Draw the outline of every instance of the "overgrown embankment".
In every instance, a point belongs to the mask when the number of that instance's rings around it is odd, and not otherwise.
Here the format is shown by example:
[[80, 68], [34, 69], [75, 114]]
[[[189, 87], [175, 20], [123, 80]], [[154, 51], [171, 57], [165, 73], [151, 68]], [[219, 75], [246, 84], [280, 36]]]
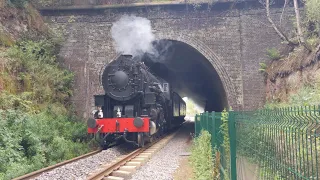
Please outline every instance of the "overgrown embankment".
[[86, 137], [86, 125], [74, 115], [70, 101], [72, 95], [73, 73], [61, 66], [61, 61], [56, 56], [59, 50], [60, 42], [55, 33], [45, 26], [39, 13], [26, 1], [1, 1], [0, 18], [0, 40], [1, 44], [0, 69], [0, 179], [10, 179], [82, 154], [88, 152], [89, 148]]
[[[293, 0], [296, 14], [291, 32], [291, 37], [287, 34], [281, 31], [281, 25], [278, 26], [269, 16], [269, 20], [279, 36], [287, 46], [285, 48], [279, 49], [273, 48], [266, 51], [270, 61], [268, 64], [261, 63], [261, 68], [260, 70], [264, 72], [266, 77], [266, 88], [267, 92], [266, 97], [268, 107], [292, 105], [314, 105], [319, 103], [320, 99], [320, 61], [320, 4], [318, 0], [308, 0], [304, 1], [304, 12], [299, 14], [299, 4], [297, 0]], [[283, 9], [283, 13], [284, 15], [286, 6], [290, 6], [286, 0]], [[266, 8], [268, 9], [269, 1], [266, 0], [267, 3]]]
[[[302, 46], [294, 48], [294, 50], [287, 55], [282, 55], [281, 51], [274, 50], [269, 50], [269, 56], [271, 56], [272, 60], [266, 69], [266, 89], [267, 107], [276, 107], [290, 105], [314, 105], [319, 103], [320, 97], [320, 58], [319, 53], [316, 53], [316, 51], [311, 51], [307, 50]], [[275, 53], [274, 56], [270, 54]], [[280, 57], [275, 59], [273, 59], [275, 57]]]

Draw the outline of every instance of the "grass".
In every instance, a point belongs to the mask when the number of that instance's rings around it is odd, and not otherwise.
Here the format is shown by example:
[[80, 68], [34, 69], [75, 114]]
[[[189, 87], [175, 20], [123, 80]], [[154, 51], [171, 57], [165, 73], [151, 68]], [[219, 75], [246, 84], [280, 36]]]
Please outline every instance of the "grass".
[[288, 96], [288, 100], [285, 101], [276, 99], [274, 100], [270, 100], [265, 104], [265, 108], [269, 108], [269, 109], [285, 107], [294, 106], [306, 106], [319, 105], [320, 99], [320, 84], [319, 82], [315, 82], [312, 84], [306, 84], [299, 88], [296, 92], [297, 93], [292, 93]]

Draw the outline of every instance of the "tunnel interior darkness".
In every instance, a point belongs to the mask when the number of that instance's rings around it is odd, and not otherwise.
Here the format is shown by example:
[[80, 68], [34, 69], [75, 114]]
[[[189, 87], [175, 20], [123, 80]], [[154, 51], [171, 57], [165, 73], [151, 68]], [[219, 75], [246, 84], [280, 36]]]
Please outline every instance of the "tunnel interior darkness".
[[227, 103], [226, 94], [219, 76], [209, 61], [199, 52], [188, 44], [179, 41], [167, 40], [162, 40], [154, 42], [154, 44], [157, 54], [146, 54], [143, 59], [144, 63], [148, 66], [153, 74], [162, 78], [170, 83], [172, 88], [182, 97], [187, 97], [190, 99], [206, 111], [222, 111], [224, 107], [227, 107]]

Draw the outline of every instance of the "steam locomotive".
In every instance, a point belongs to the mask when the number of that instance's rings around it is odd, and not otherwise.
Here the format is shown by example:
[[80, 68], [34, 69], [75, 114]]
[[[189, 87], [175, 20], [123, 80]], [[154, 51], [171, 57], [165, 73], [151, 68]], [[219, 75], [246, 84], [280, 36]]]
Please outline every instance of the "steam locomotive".
[[93, 116], [95, 116], [87, 121], [88, 129], [88, 133], [98, 138], [103, 148], [107, 148], [112, 143], [125, 140], [124, 141], [132, 143], [142, 148], [146, 142], [151, 142], [154, 137], [161, 136], [169, 130], [179, 125], [184, 122], [184, 118], [186, 114], [186, 104], [180, 96], [172, 90], [169, 83], [162, 79], [154, 75], [149, 71], [147, 66], [142, 62], [140, 58], [134, 58], [130, 55], [121, 55], [119, 58], [107, 65], [102, 74], [102, 83], [105, 93], [104, 95], [94, 95], [96, 110]]

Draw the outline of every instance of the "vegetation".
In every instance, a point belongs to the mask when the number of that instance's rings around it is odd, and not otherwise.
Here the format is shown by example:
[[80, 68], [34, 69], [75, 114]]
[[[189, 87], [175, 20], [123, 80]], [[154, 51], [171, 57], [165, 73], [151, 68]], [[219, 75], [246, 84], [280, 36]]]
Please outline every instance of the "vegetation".
[[[0, 179], [10, 179], [24, 174], [74, 157], [90, 151], [89, 149], [85, 123], [80, 119], [74, 115], [70, 101], [72, 94], [72, 88], [74, 75], [68, 70], [63, 68], [56, 55], [59, 50], [59, 38], [54, 37], [46, 31], [41, 32], [36, 27], [23, 35], [19, 39], [6, 44], [3, 38], [1, 40], [3, 46], [0, 47], [0, 143]], [[10, 9], [16, 7], [21, 8], [32, 17], [37, 11], [24, 3], [28, 1], [11, 0], [7, 1]], [[35, 25], [42, 21], [33, 21], [31, 17], [30, 26]], [[9, 34], [5, 34], [9, 39], [13, 39]], [[36, 34], [34, 37], [28, 34]], [[18, 16], [16, 13], [12, 16]]]
[[[318, 52], [320, 47], [316, 49], [312, 49], [306, 41], [311, 38], [312, 39], [319, 39], [320, 33], [319, 25], [320, 21], [319, 15], [320, 9], [319, 0], [304, 0], [306, 12], [302, 17], [300, 13], [298, 0], [293, 0], [294, 7], [295, 11], [295, 16], [294, 29], [291, 31], [294, 32], [292, 37], [289, 37], [289, 35], [281, 29], [281, 25], [285, 11], [285, 10], [288, 5], [290, 1], [284, 1], [283, 10], [281, 14], [280, 21], [279, 25], [275, 23], [271, 17], [270, 9], [270, 5], [276, 1], [270, 0], [259, 0], [261, 4], [263, 4], [266, 8], [267, 19], [270, 23], [275, 31], [284, 42], [292, 48], [291, 50], [296, 47], [302, 46], [306, 48], [307, 50], [312, 51], [314, 50]], [[272, 51], [268, 50], [268, 56], [271, 52], [270, 60], [276, 60], [280, 59], [279, 52], [276, 52], [276, 49], [272, 49]]]
[[[210, 113], [204, 113], [197, 117], [202, 116], [201, 120], [198, 119], [196, 122], [196, 134], [200, 133], [200, 135], [196, 138], [192, 148], [192, 152], [191, 159], [194, 172], [196, 179], [219, 179], [224, 175], [224, 179], [229, 179], [230, 167], [230, 149], [229, 126], [229, 113], [225, 108], [222, 113], [216, 112], [214, 115]], [[210, 121], [215, 121], [215, 125], [222, 123], [218, 129], [217, 129], [211, 125]], [[214, 139], [215, 145], [211, 144], [212, 141], [211, 138], [216, 138]], [[229, 111], [232, 111], [231, 107]], [[222, 176], [221, 171], [223, 174]]]
[[0, 163], [0, 179], [9, 179], [26, 173], [79, 155], [89, 151], [88, 145], [86, 143], [86, 126], [70, 113], [71, 107], [69, 104], [69, 98], [73, 92], [71, 90], [73, 77], [72, 73], [60, 67], [54, 55], [55, 51], [55, 46], [53, 42], [49, 40], [42, 40], [37, 42], [28, 40], [20, 42], [6, 51], [3, 57], [7, 59], [5, 63], [5, 67], [1, 73], [0, 78], [4, 89], [0, 94], [0, 154], [1, 158]]
[[[320, 33], [320, 4], [319, 0], [306, 0], [305, 4], [306, 6], [306, 10], [307, 20], [310, 22], [315, 24], [316, 28], [316, 30]], [[320, 34], [318, 35], [320, 36]]]
[[263, 63], [259, 63], [260, 66], [259, 71], [261, 72], [265, 72], [267, 67], [267, 65], [266, 64], [262, 62]]
[[191, 161], [195, 176], [195, 180], [213, 179], [214, 175], [213, 173], [213, 169], [214, 165], [213, 164], [214, 160], [212, 155], [213, 151], [211, 145], [211, 136], [209, 132], [207, 131], [202, 130], [198, 138], [194, 139], [194, 142], [192, 146]]
[[[229, 120], [229, 114], [227, 110], [225, 108], [221, 114], [221, 119], [222, 123], [220, 127], [221, 133], [222, 133], [223, 141], [222, 145], [223, 151], [223, 155], [222, 159], [224, 162], [225, 174], [229, 175], [230, 161], [230, 145], [229, 128], [228, 122]], [[225, 177], [226, 180], [230, 179], [228, 178], [230, 177]], [[232, 109], [229, 110], [232, 111]]]
[[279, 50], [278, 50], [275, 48], [270, 48], [272, 49], [267, 49], [267, 57], [268, 55], [269, 59], [274, 60], [279, 60], [281, 57]]
[[302, 87], [298, 89], [296, 93], [290, 94], [287, 100], [288, 101], [284, 101], [278, 100], [276, 99], [272, 101], [268, 101], [265, 106], [267, 108], [272, 108], [270, 109], [276, 108], [292, 106], [309, 106], [318, 105], [320, 101], [320, 84], [317, 82], [313, 83], [315, 84], [311, 84], [300, 86]]
[[[276, 17], [270, 13], [270, 6], [276, 1], [272, 0], [258, 0], [264, 5], [266, 9], [267, 18], [273, 28], [286, 46], [279, 48], [272, 48], [268, 49], [266, 54], [269, 60], [266, 64], [260, 63], [259, 71], [265, 75], [266, 79], [268, 92], [267, 97], [268, 104], [265, 106], [274, 106], [271, 104], [286, 105], [304, 105], [314, 99], [313, 95], [306, 96], [306, 92], [315, 93], [319, 87], [318, 85], [308, 82], [304, 82], [305, 75], [316, 76], [317, 71], [312, 68], [319, 63], [320, 53], [320, 5], [319, 0], [304, 0], [300, 2], [304, 4], [304, 11], [300, 12], [301, 4], [299, 4], [297, 0], [289, 1], [288, 0], [284, 1], [283, 7], [279, 22], [275, 23], [272, 18]], [[286, 9], [289, 5], [293, 5], [295, 14], [293, 21], [293, 28], [289, 31], [283, 31], [282, 26], [286, 11]], [[299, 77], [294, 77], [296, 80], [294, 87], [289, 81], [293, 74], [299, 74]], [[296, 96], [301, 95], [301, 98]]]
[[78, 122], [74, 119], [62, 114], [53, 113], [49, 107], [47, 110], [37, 114], [27, 114], [20, 110], [1, 110], [0, 123], [0, 179], [10, 179], [27, 173], [59, 162], [64, 160], [69, 159], [89, 151], [88, 146], [83, 142], [86, 136], [85, 132], [86, 128], [83, 124]]

